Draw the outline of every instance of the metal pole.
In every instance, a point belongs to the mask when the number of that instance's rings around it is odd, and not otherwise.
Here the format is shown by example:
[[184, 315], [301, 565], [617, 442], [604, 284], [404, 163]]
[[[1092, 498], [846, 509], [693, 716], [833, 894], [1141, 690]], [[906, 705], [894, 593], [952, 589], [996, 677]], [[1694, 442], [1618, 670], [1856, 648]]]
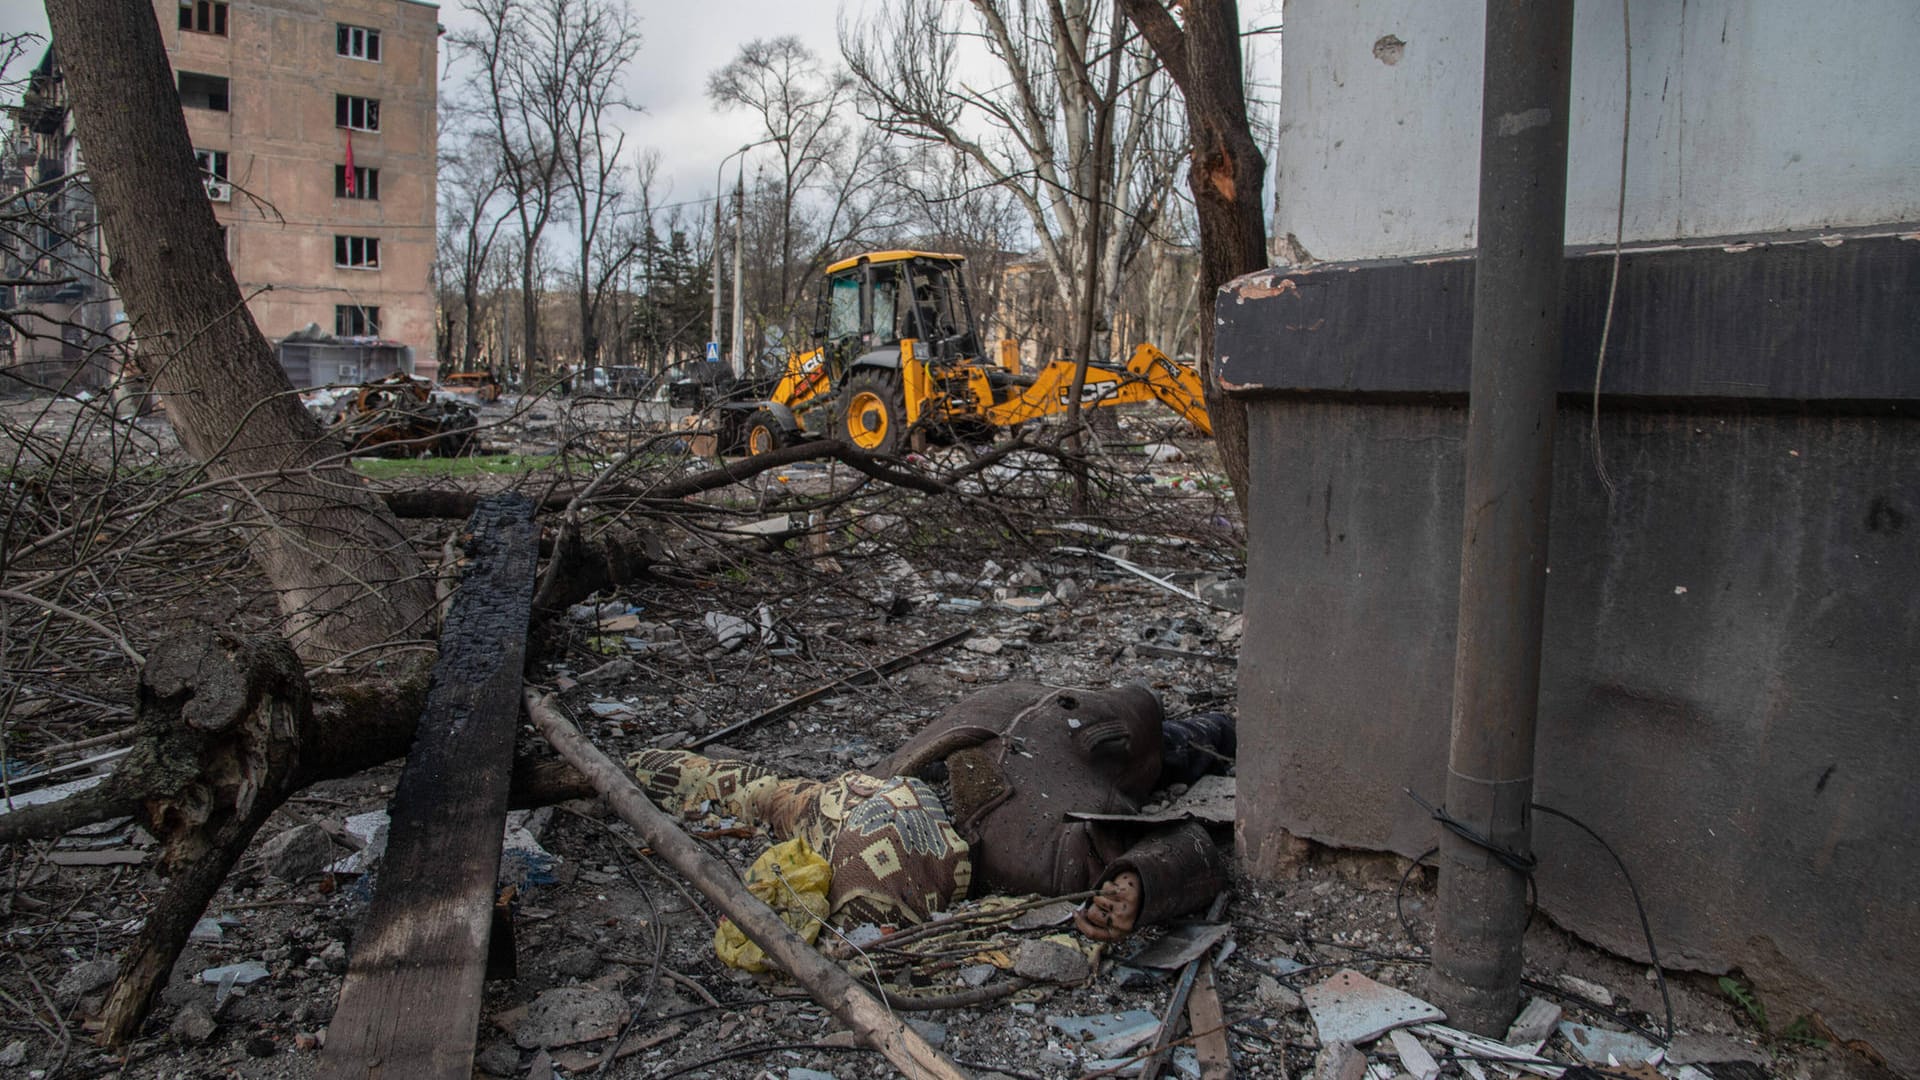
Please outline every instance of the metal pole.
[[743, 147], [722, 158], [716, 169], [714, 231], [713, 235], [711, 324], [709, 341], [716, 342], [721, 341], [722, 299], [722, 258], [721, 237], [723, 228], [724, 194], [722, 189], [724, 166], [726, 161], [747, 148]]
[[[1479, 214], [1457, 644], [1446, 809], [1458, 822], [1523, 861], [1531, 857], [1528, 805], [1531, 799], [1561, 322], [1572, 0], [1487, 0]], [[1429, 995], [1457, 1027], [1486, 1034], [1502, 1032], [1520, 1006], [1521, 947], [1526, 918], [1527, 878], [1486, 848], [1442, 829], [1440, 886]]]
[[744, 156], [739, 163], [734, 200], [734, 225], [735, 233], [731, 356], [729, 361], [733, 374], [744, 376], [748, 372], [745, 360], [743, 290], [744, 243], [743, 232], [744, 208]]

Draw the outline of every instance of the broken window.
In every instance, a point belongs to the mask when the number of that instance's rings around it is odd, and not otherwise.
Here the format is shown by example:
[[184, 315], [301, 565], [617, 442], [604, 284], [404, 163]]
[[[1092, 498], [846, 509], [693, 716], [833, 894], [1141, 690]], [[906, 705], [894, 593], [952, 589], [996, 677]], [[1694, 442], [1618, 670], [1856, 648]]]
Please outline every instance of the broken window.
[[231, 201], [231, 190], [229, 179], [229, 153], [224, 151], [195, 148], [195, 158], [210, 200], [221, 202]]
[[346, 95], [336, 95], [336, 126], [365, 131], [379, 131], [380, 100]]
[[379, 238], [373, 237], [335, 235], [335, 265], [344, 268], [369, 269], [379, 269]]
[[229, 111], [229, 80], [225, 77], [185, 71], [179, 71], [178, 76], [178, 94], [182, 107], [206, 109], [216, 111]]
[[335, 305], [335, 335], [342, 337], [379, 336], [380, 307], [375, 306], [349, 305]]
[[337, 23], [336, 43], [338, 56], [377, 62], [381, 59], [380, 52], [381, 36], [379, 30]]
[[378, 201], [379, 197], [379, 179], [380, 169], [356, 166], [352, 171], [353, 180], [350, 188], [348, 182], [348, 168], [344, 165], [336, 165], [334, 170], [335, 174], [335, 197]]
[[180, 4], [178, 25], [181, 30], [213, 34], [223, 36], [227, 35], [228, 4], [217, 0], [187, 0]]

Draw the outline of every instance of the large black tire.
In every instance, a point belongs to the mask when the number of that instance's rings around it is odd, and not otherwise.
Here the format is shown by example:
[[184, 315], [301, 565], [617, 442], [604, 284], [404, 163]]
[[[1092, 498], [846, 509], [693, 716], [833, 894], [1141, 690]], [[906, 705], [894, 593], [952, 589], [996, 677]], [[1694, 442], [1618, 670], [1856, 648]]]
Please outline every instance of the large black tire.
[[745, 453], [749, 456], [761, 455], [791, 444], [792, 438], [786, 428], [770, 410], [760, 409], [751, 414], [745, 424], [743, 437]]
[[858, 448], [880, 454], [896, 454], [907, 437], [908, 423], [899, 373], [880, 369], [868, 368], [859, 371], [849, 378], [842, 392], [834, 426], [835, 437]]

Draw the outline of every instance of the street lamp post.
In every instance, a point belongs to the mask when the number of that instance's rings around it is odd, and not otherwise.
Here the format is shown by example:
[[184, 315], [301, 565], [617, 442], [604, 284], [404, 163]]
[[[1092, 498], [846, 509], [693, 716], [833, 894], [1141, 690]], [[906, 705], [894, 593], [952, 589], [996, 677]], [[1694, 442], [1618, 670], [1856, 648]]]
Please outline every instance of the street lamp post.
[[[722, 255], [721, 238], [724, 225], [724, 210], [725, 196], [722, 188], [725, 164], [752, 149], [773, 141], [771, 136], [741, 146], [722, 158], [716, 169], [715, 194], [715, 228], [713, 236], [712, 295], [710, 341], [716, 343], [722, 341]], [[735, 356], [730, 362], [730, 371], [739, 375], [738, 361], [740, 316], [739, 270], [741, 240], [736, 222], [735, 285]], [[743, 179], [744, 161], [740, 171]]]

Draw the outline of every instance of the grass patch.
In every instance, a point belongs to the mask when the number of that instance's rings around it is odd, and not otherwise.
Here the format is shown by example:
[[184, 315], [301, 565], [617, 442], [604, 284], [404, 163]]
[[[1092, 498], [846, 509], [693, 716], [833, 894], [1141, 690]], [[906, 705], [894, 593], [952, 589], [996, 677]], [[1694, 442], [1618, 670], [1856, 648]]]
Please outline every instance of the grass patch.
[[556, 461], [556, 455], [494, 455], [451, 458], [355, 458], [351, 463], [356, 472], [373, 479], [389, 479], [411, 477], [433, 477], [456, 478], [483, 475], [522, 475], [551, 467]]

